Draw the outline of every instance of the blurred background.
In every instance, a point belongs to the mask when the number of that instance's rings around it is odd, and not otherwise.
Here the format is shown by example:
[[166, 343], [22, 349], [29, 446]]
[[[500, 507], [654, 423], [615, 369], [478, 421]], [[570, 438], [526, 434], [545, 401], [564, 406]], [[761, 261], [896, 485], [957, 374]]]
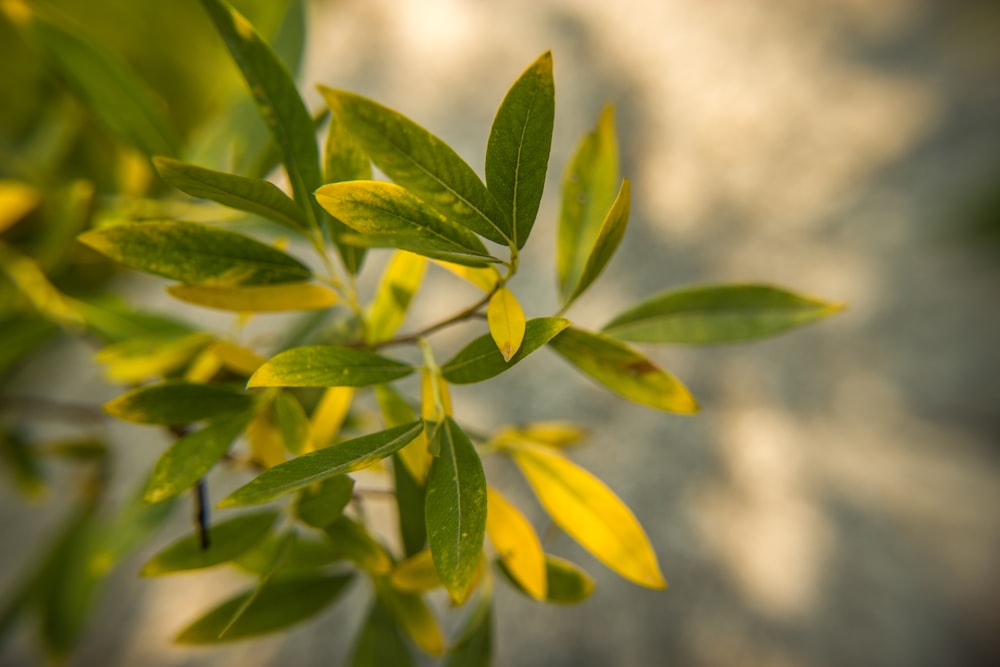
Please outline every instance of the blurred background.
[[[300, 81], [313, 109], [322, 106], [313, 83], [356, 91], [401, 111], [450, 143], [480, 174], [492, 116], [511, 81], [546, 48], [555, 54], [556, 126], [545, 201], [514, 288], [530, 316], [549, 314], [557, 307], [552, 266], [560, 176], [578, 138], [593, 126], [604, 103], [614, 103], [624, 172], [633, 183], [630, 231], [604, 277], [568, 314], [583, 326], [598, 327], [624, 306], [669, 286], [711, 282], [769, 282], [849, 305], [837, 318], [767, 342], [735, 347], [651, 349], [650, 354], [686, 382], [704, 409], [695, 417], [664, 415], [612, 398], [548, 353], [484, 386], [455, 391], [456, 413], [480, 430], [539, 418], [584, 421], [593, 437], [573, 458], [603, 478], [633, 509], [651, 537], [670, 587], [664, 592], [643, 590], [620, 579], [562, 536], [552, 535], [546, 547], [583, 565], [599, 584], [590, 600], [574, 608], [543, 607], [500, 587], [495, 665], [598, 666], [936, 666], [1000, 664], [1000, 28], [1000, 5], [969, 0], [798, 1], [596, 0], [318, 0], [311, 3]], [[171, 636], [235, 584], [214, 573], [139, 581], [134, 571], [157, 548], [187, 528], [185, 515], [113, 575], [95, 625], [71, 665], [241, 666], [341, 664], [362, 618], [349, 599], [289, 634], [213, 650], [171, 646]], [[125, 55], [164, 97], [183, 138], [211, 132], [198, 119], [225, 109], [244, 89], [197, 2], [63, 2], [57, 2], [87, 33]], [[0, 596], [10, 589], [66, 513], [57, 490], [39, 505], [26, 505], [6, 481], [0, 489]], [[17, 383], [48, 395], [104, 400], [113, 396], [85, 349], [64, 343], [19, 372]], [[45, 91], [36, 64], [21, 57], [3, 73], [5, 152]], [[121, 485], [150, 465], [161, 449], [145, 430], [116, 425]], [[413, 307], [431, 320], [452, 310], [454, 282], [433, 274]], [[543, 516], [517, 472], [491, 463], [487, 473], [544, 528]], [[0, 665], [32, 665], [31, 637], [22, 632], [0, 647]], [[276, 28], [281, 2], [237, 2], [265, 31]], [[160, 283], [129, 285], [152, 304], [168, 304]], [[460, 330], [435, 338], [443, 348], [468, 336]]]

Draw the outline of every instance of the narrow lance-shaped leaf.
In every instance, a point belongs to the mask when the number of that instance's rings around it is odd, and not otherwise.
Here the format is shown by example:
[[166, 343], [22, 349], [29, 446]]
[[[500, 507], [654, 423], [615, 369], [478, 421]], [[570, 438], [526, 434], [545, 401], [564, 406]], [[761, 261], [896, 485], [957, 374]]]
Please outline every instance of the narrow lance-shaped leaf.
[[80, 327], [83, 323], [83, 319], [72, 302], [53, 285], [38, 264], [28, 257], [10, 248], [6, 243], [0, 242], [0, 285], [4, 285], [2, 279], [4, 275], [32, 305], [39, 314], [54, 323], [72, 328]]
[[175, 285], [168, 287], [167, 291], [175, 298], [197, 305], [220, 310], [245, 313], [267, 313], [291, 311], [318, 310], [328, 308], [336, 304], [338, 300], [337, 295], [326, 287], [313, 283], [300, 282], [275, 285], [243, 286]]
[[536, 446], [524, 446], [512, 450], [511, 454], [546, 511], [558, 525], [600, 561], [622, 576], [637, 584], [651, 588], [665, 588], [666, 584], [660, 571], [655, 554], [644, 531], [629, 508], [601, 481], [554, 450]]
[[698, 409], [698, 405], [687, 389], [677, 378], [656, 366], [652, 361], [637, 351], [611, 337], [570, 327], [548, 342], [550, 346], [576, 368], [613, 391], [633, 402], [660, 410], [684, 414], [695, 413]]
[[288, 391], [280, 391], [275, 395], [272, 407], [273, 408], [275, 425], [280, 433], [286, 449], [295, 455], [299, 455], [311, 450], [311, 428], [309, 419], [298, 399]]
[[392, 558], [380, 542], [371, 534], [365, 526], [345, 515], [341, 516], [323, 528], [332, 548], [339, 558], [350, 560], [362, 571], [379, 576], [388, 574], [392, 567]]
[[[582, 568], [567, 560], [545, 553], [545, 562], [547, 593], [545, 601], [558, 604], [577, 604], [587, 599], [596, 587], [594, 581]], [[498, 561], [499, 569], [516, 589], [525, 595], [531, 597], [529, 593], [510, 571], [504, 561]]]
[[517, 351], [509, 360], [505, 360], [493, 339], [488, 333], [470, 343], [454, 357], [442, 366], [442, 375], [448, 381], [455, 384], [466, 384], [484, 381], [505, 371], [548, 342], [570, 325], [570, 321], [562, 318], [537, 318], [527, 321], [523, 340]]
[[[333, 444], [349, 412], [355, 391], [354, 387], [333, 386], [326, 389], [314, 409], [310, 419], [311, 442], [312, 448], [317, 449], [323, 448]], [[414, 421], [416, 417], [394, 424], [387, 424], [387, 426], [395, 426]]]
[[368, 312], [366, 338], [369, 343], [376, 343], [390, 339], [404, 321], [411, 301], [422, 283], [426, 262], [423, 257], [403, 251], [396, 251], [390, 260], [384, 271], [377, 291]]
[[265, 503], [310, 484], [337, 475], [363, 469], [388, 456], [410, 442], [423, 428], [419, 421], [346, 441], [335, 446], [315, 451], [293, 459], [269, 469], [247, 484], [237, 489], [220, 503], [219, 507], [232, 507]]
[[342, 516], [344, 510], [352, 498], [354, 486], [354, 479], [347, 475], [338, 475], [305, 487], [301, 492], [295, 506], [296, 514], [303, 522], [312, 527], [321, 529], [327, 527]]
[[376, 597], [364, 625], [361, 630], [352, 652], [350, 667], [410, 667], [415, 664], [408, 648], [401, 635], [399, 627], [381, 599]]
[[160, 384], [144, 386], [130, 391], [106, 403], [103, 408], [107, 413], [120, 419], [139, 423], [172, 425], [192, 423], [216, 417], [228, 412], [246, 410], [253, 405], [254, 398], [238, 388], [215, 384], [204, 384], [172, 380]]
[[559, 291], [565, 304], [575, 291], [604, 219], [615, 198], [615, 192], [619, 181], [618, 152], [612, 107], [607, 106], [602, 112], [596, 128], [582, 139], [564, 173], [562, 185], [562, 203], [557, 238], [557, 254], [556, 261]]
[[435, 566], [451, 597], [460, 604], [466, 599], [468, 584], [475, 574], [482, 550], [486, 520], [486, 484], [481, 461], [470, 440], [451, 417], [447, 417], [437, 432], [439, 454], [432, 462], [428, 475], [426, 489], [426, 522], [429, 543]]
[[500, 106], [492, 126], [486, 153], [485, 175], [488, 188], [505, 208], [512, 221], [512, 239], [518, 249], [523, 247], [533, 226], [543, 192], [552, 138], [555, 106], [552, 59], [551, 52], [545, 52], [522, 74], [509, 91]]
[[444, 652], [445, 642], [443, 634], [437, 620], [421, 595], [397, 590], [379, 581], [376, 585], [377, 595], [381, 598], [392, 615], [400, 629], [427, 655], [438, 656]]
[[389, 577], [390, 584], [398, 590], [406, 592], [426, 592], [444, 586], [434, 566], [433, 558], [429, 550], [423, 549], [409, 555], [405, 560], [396, 563]]
[[475, 267], [466, 266], [438, 260], [433, 260], [436, 264], [474, 285], [486, 293], [491, 293], [501, 279], [499, 272], [495, 266]]
[[[395, 494], [400, 535], [406, 556], [411, 556], [424, 549], [427, 540], [425, 518], [425, 490], [422, 480], [418, 480], [404, 462], [402, 452], [416, 444], [415, 440], [393, 456], [393, 471], [395, 486]], [[426, 442], [421, 442], [424, 457], [427, 456]]]
[[504, 286], [493, 293], [488, 303], [487, 312], [487, 320], [491, 336], [505, 361], [509, 363], [511, 359], [519, 349], [525, 336], [526, 322], [524, 313], [514, 294]]
[[277, 519], [277, 512], [267, 511], [241, 515], [213, 525], [211, 529], [211, 544], [207, 549], [202, 547], [199, 534], [192, 534], [173, 543], [153, 556], [143, 567], [140, 573], [144, 576], [158, 576], [176, 572], [207, 568], [233, 560], [262, 541]]
[[105, 375], [110, 380], [120, 382], [139, 382], [146, 379], [170, 373], [182, 367], [193, 359], [207, 346], [212, 343], [212, 337], [206, 333], [197, 333], [189, 334], [167, 331], [161, 334], [135, 336], [105, 347], [98, 351], [94, 356], [95, 361], [105, 366]]
[[612, 257], [624, 236], [630, 211], [630, 185], [628, 179], [624, 179], [615, 200], [602, 223], [577, 285], [569, 299], [566, 303], [572, 302], [586, 290], [600, 274]]
[[512, 234], [510, 221], [494, 197], [471, 168], [443, 141], [404, 116], [366, 98], [347, 92], [320, 87], [334, 115], [338, 116], [376, 165], [395, 182], [409, 190], [450, 219], [490, 240], [503, 245], [509, 245]]
[[256, 32], [248, 20], [222, 0], [201, 0], [211, 17], [243, 75], [261, 113], [282, 153], [282, 157], [296, 201], [305, 212], [310, 228], [318, 230], [318, 214], [313, 205], [312, 194], [321, 183], [319, 154], [312, 119], [297, 91], [293, 78], [268, 45]]
[[295, 282], [309, 279], [313, 273], [303, 263], [278, 249], [237, 233], [196, 223], [175, 221], [164, 221], [114, 225], [90, 231], [78, 237], [80, 241], [101, 253], [130, 267], [187, 283], [223, 286], [255, 285]]
[[489, 667], [492, 661], [493, 625], [493, 599], [491, 594], [484, 594], [478, 602], [475, 609], [467, 618], [462, 626], [458, 640], [450, 650], [444, 662], [444, 667]]
[[411, 366], [367, 351], [329, 345], [317, 345], [294, 348], [280, 353], [261, 366], [248, 381], [247, 387], [264, 387], [268, 386], [299, 387], [366, 386], [388, 382], [407, 376], [414, 370]]
[[282, 435], [275, 422], [273, 411], [273, 393], [267, 391], [259, 402], [258, 408], [246, 431], [246, 440], [249, 447], [250, 457], [254, 466], [267, 469], [280, 464], [287, 460], [287, 453]]
[[693, 344], [729, 343], [768, 337], [840, 312], [843, 306], [794, 293], [784, 289], [766, 285], [746, 284], [736, 285], [700, 286], [665, 292], [648, 299], [613, 318], [603, 329], [608, 334], [624, 340], [639, 342]]
[[198, 431], [179, 439], [162, 454], [155, 464], [144, 494], [145, 502], [156, 503], [178, 495], [191, 487], [221, 459], [251, 421], [252, 411], [242, 411], [215, 420]]
[[361, 235], [344, 237], [350, 241], [374, 246], [394, 247], [429, 257], [460, 263], [472, 262], [480, 265], [494, 260], [487, 252], [481, 240], [467, 229], [447, 219], [409, 191], [395, 184], [378, 181], [351, 181], [326, 185], [315, 192], [317, 200], [327, 212]]
[[545, 558], [541, 543], [533, 527], [520, 511], [496, 489], [488, 486], [487, 534], [498, 555], [507, 567], [510, 573], [533, 598], [541, 600], [547, 599], [547, 584]]

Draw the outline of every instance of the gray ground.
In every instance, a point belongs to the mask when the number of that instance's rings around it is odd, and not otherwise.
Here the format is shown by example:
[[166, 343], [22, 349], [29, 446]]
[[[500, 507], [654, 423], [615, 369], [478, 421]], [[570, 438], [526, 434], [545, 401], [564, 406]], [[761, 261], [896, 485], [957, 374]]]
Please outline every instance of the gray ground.
[[[474, 165], [481, 165], [487, 129], [507, 84], [543, 50], [552, 48], [556, 62], [557, 126], [548, 191], [523, 277], [513, 285], [532, 316], [552, 312], [554, 298], [547, 260], [552, 254], [559, 176], [577, 137], [592, 125], [604, 101], [615, 102], [625, 171], [634, 184], [631, 230], [605, 278], [569, 315], [583, 325], [598, 326], [625, 304], [667, 286], [710, 281], [768, 281], [850, 304], [839, 318], [785, 337], [744, 347], [654, 350], [652, 354], [688, 382], [705, 410], [693, 419], [659, 414], [611, 398], [550, 355], [499, 378], [495, 394], [476, 389], [456, 397], [458, 413], [484, 429], [512, 420], [580, 418], [593, 430], [593, 440], [575, 458], [607, 481], [633, 508], [649, 533], [671, 587], [665, 593], [639, 589], [613, 575], [561, 536], [547, 546], [585, 565], [599, 585], [590, 602], [570, 609], [541, 606], [501, 590], [497, 665], [935, 666], [1000, 664], [1000, 454], [997, 439], [1000, 362], [1000, 254], [968, 230], [974, 203], [995, 190], [1000, 169], [1000, 13], [988, 3], [903, 0], [816, 2], [513, 0], [506, 3], [378, 0], [318, 6], [307, 79], [362, 92], [399, 109], [450, 141]], [[337, 665], [361, 618], [347, 603], [290, 635], [214, 651], [180, 649], [167, 643], [176, 628], [234, 584], [211, 575], [140, 583], [128, 571], [115, 578], [115, 595], [104, 601], [101, 623], [76, 665]], [[5, 569], [22, 563], [47, 524], [30, 525], [5, 489], [0, 507]], [[488, 473], [531, 509], [530, 494], [513, 471], [495, 464]], [[444, 278], [433, 280], [416, 307], [444, 314]], [[75, 376], [76, 391], [98, 376], [89, 370]], [[135, 466], [147, 461], [133, 450], [127, 456]]]

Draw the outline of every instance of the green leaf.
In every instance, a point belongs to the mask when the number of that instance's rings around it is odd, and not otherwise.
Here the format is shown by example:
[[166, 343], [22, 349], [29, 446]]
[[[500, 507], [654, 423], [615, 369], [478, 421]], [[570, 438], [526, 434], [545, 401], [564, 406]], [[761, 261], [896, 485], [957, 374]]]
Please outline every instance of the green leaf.
[[[372, 180], [372, 171], [370, 160], [348, 131], [339, 117], [331, 114], [324, 150], [324, 182], [329, 183], [358, 180]], [[330, 230], [346, 267], [352, 275], [357, 274], [363, 262], [364, 250], [341, 242], [342, 237], [349, 228], [336, 218], [330, 217], [329, 222]]]
[[350, 181], [325, 185], [316, 191], [316, 199], [326, 211], [362, 236], [346, 236], [348, 240], [378, 247], [389, 246], [434, 258], [457, 262], [456, 257], [479, 263], [495, 261], [487, 252], [481, 240], [469, 230], [443, 216], [407, 190], [395, 184], [379, 181]]
[[371, 574], [380, 575], [388, 574], [393, 565], [391, 557], [386, 550], [368, 531], [365, 526], [345, 515], [342, 515], [323, 529], [334, 551], [340, 559], [347, 559], [354, 563], [360, 569]]
[[665, 292], [650, 298], [613, 318], [603, 329], [608, 334], [624, 340], [639, 342], [692, 344], [728, 343], [764, 338], [813, 322], [839, 312], [843, 305], [826, 302], [767, 285], [746, 284], [738, 285], [700, 286]]
[[240, 234], [191, 222], [166, 221], [114, 225], [90, 231], [78, 237], [80, 241], [107, 256], [133, 268], [187, 283], [231, 286], [236, 285], [256, 285], [305, 281], [313, 275], [307, 266], [284, 252]]
[[393, 470], [395, 485], [395, 493], [400, 534], [406, 557], [411, 556], [423, 550], [427, 542], [425, 516], [425, 490], [423, 485], [414, 478], [399, 454], [393, 454]]
[[301, 492], [295, 506], [296, 515], [307, 525], [320, 529], [324, 528], [340, 518], [344, 510], [351, 500], [355, 482], [349, 475], [337, 475], [306, 487]]
[[442, 366], [442, 375], [449, 382], [456, 384], [467, 384], [483, 381], [502, 373], [545, 344], [570, 325], [570, 321], [562, 318], [536, 318], [527, 321], [523, 341], [515, 354], [506, 362], [490, 334], [483, 335], [470, 343], [454, 357]]
[[310, 421], [298, 399], [288, 391], [279, 391], [276, 395], [273, 403], [274, 421], [288, 451], [298, 455], [305, 452], [310, 443], [311, 430]]
[[220, 503], [219, 507], [232, 507], [265, 503], [310, 484], [340, 474], [352, 472], [366, 467], [388, 456], [409, 442], [421, 432], [423, 426], [419, 421], [346, 441], [309, 453], [268, 469], [252, 481], [236, 490]]
[[426, 262], [423, 257], [403, 251], [396, 251], [390, 260], [384, 271], [375, 296], [368, 311], [366, 335], [367, 342], [371, 344], [389, 340], [403, 323], [411, 301], [422, 283]]
[[[593, 579], [580, 567], [569, 561], [546, 553], [545, 558], [547, 589], [546, 602], [561, 604], [577, 604], [589, 598], [595, 587]], [[502, 560], [497, 560], [498, 567], [508, 581], [520, 592], [527, 596], [532, 597], [516, 579]]]
[[435, 431], [439, 453], [432, 462], [427, 478], [425, 515], [429, 544], [436, 569], [453, 599], [460, 604], [464, 601], [469, 583], [475, 573], [481, 555], [486, 526], [486, 483], [481, 461], [470, 440], [451, 417], [446, 417], [443, 425]]
[[564, 303], [568, 301], [578, 285], [606, 214], [612, 205], [619, 181], [618, 170], [618, 148], [614, 129], [613, 108], [607, 105], [602, 112], [596, 128], [582, 139], [564, 173], [562, 185], [562, 201], [557, 238], [557, 272], [559, 291]]
[[310, 228], [319, 231], [319, 215], [314, 206], [312, 194], [321, 183], [320, 162], [313, 121], [297, 91], [294, 79], [269, 46], [257, 33], [247, 19], [221, 0], [201, 0], [240, 69], [264, 119], [281, 151], [283, 160], [295, 200], [304, 211]]
[[439, 656], [444, 652], [445, 642], [443, 634], [436, 618], [420, 594], [397, 591], [383, 581], [376, 582], [376, 593], [382, 600], [394, 618], [398, 626], [425, 654]]
[[551, 52], [546, 52], [535, 61], [519, 78], [508, 92], [499, 108], [491, 129], [486, 155], [485, 174], [488, 188], [505, 209], [512, 221], [513, 241], [518, 249], [523, 247], [534, 224], [544, 187], [553, 131], [555, 104], [552, 57]]
[[[131, 490], [125, 502], [110, 523], [101, 545], [90, 566], [102, 573], [108, 573], [134, 551], [146, 545], [152, 536], [171, 518], [173, 511], [179, 503], [169, 501], [152, 505], [145, 502], [143, 495], [145, 483], [134, 490]], [[101, 446], [100, 453], [91, 450], [90, 455], [97, 455], [97, 461], [104, 460], [108, 454], [106, 444], [98, 442], [91, 442], [89, 447]], [[76, 455], [87, 456], [88, 445], [84, 442], [68, 443], [76, 446]]]
[[171, 573], [207, 568], [231, 561], [257, 545], [265, 538], [278, 517], [277, 511], [266, 511], [237, 516], [212, 526], [210, 532], [210, 546], [206, 549], [201, 548], [200, 537], [197, 532], [179, 540], [159, 552], [145, 563], [141, 571], [142, 576], [159, 576]]
[[483, 596], [478, 603], [473, 613], [468, 616], [461, 629], [459, 639], [451, 649], [444, 662], [444, 667], [488, 667], [492, 663], [493, 623], [492, 596]]
[[698, 410], [698, 405], [685, 386], [671, 374], [659, 368], [644, 355], [611, 337], [574, 328], [567, 328], [549, 342], [550, 346], [565, 359], [579, 370], [613, 391], [633, 402], [660, 410], [685, 414], [693, 413]]
[[366, 351], [330, 345], [317, 345], [294, 348], [280, 353], [261, 366], [248, 381], [247, 387], [281, 386], [286, 387], [320, 387], [343, 386], [358, 387], [384, 383], [404, 377], [413, 372], [413, 368], [407, 364]]
[[398, 113], [363, 97], [347, 92], [320, 87], [334, 115], [339, 117], [355, 139], [359, 142], [376, 166], [396, 182], [438, 210], [449, 219], [496, 243], [509, 246], [512, 235], [511, 223], [496, 200], [472, 169], [442, 140]]
[[[226, 628], [233, 616], [254, 592], [250, 590], [227, 600], [201, 617], [186, 628], [177, 636], [176, 641], [181, 644], [212, 644], [243, 639], [280, 630], [305, 620], [319, 612], [340, 595], [353, 577], [349, 575], [323, 576], [315, 575], [290, 579], [274, 579], [261, 589], [258, 596], [231, 627]], [[219, 636], [225, 629], [225, 636]]]
[[180, 143], [163, 101], [123, 59], [94, 40], [87, 39], [80, 28], [42, 13], [29, 13], [27, 28], [35, 35], [58, 69], [80, 96], [86, 105], [103, 124], [120, 137], [147, 155], [176, 155], [179, 151]]
[[601, 226], [578, 283], [566, 303], [570, 303], [583, 293], [601, 273], [617, 249], [625, 233], [630, 210], [630, 184], [628, 179], [624, 179], [616, 197]]
[[145, 502], [157, 503], [178, 495], [192, 486], [221, 459], [232, 444], [246, 428], [254, 415], [250, 409], [216, 419], [203, 428], [178, 440], [163, 453], [155, 464], [144, 494]]
[[286, 551], [280, 561], [279, 571], [281, 576], [319, 574], [317, 571], [341, 559], [325, 539], [316, 539], [300, 534], [288, 545], [285, 536], [279, 536], [272, 532], [267, 534], [259, 543], [233, 560], [234, 564], [246, 571], [255, 575], [262, 576], [273, 570], [273, 566], [277, 561], [281, 551]]
[[392, 616], [382, 601], [376, 596], [371, 610], [354, 646], [350, 663], [351, 667], [411, 667], [415, 664], [409, 651]]
[[105, 404], [103, 408], [107, 413], [120, 419], [139, 423], [173, 425], [190, 423], [220, 416], [225, 413], [245, 410], [252, 407], [254, 400], [252, 396], [237, 388], [215, 384], [204, 384], [172, 380], [160, 384], [144, 386], [127, 392]]
[[0, 320], [0, 376], [4, 375], [17, 365], [26, 362], [32, 353], [53, 338], [59, 331], [58, 327], [43, 318], [25, 314], [19, 314], [12, 317], [7, 317]]
[[307, 223], [301, 208], [274, 184], [266, 180], [249, 178], [203, 168], [165, 157], [155, 157], [153, 162], [164, 181], [191, 196], [211, 200], [228, 207], [265, 217], [298, 231], [307, 230]]

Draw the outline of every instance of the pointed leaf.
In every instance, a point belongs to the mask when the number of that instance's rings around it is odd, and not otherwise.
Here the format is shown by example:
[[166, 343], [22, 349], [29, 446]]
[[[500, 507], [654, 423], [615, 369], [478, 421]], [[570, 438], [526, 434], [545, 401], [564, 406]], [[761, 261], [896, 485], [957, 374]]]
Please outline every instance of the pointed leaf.
[[502, 373], [551, 340], [570, 325], [570, 321], [562, 318], [537, 318], [527, 321], [523, 341], [517, 352], [506, 362], [490, 335], [481, 336], [470, 343], [454, 357], [441, 367], [443, 376], [447, 381], [456, 384], [467, 384], [483, 381]]
[[511, 223], [493, 196], [472, 169], [445, 143], [405, 117], [368, 99], [351, 93], [320, 87], [334, 115], [338, 116], [376, 165], [394, 181], [440, 211], [444, 216], [490, 240], [508, 246], [512, 235]]
[[577, 285], [569, 299], [566, 303], [572, 302], [586, 290], [601, 273], [617, 249], [625, 233], [630, 210], [630, 185], [628, 179], [624, 179], [615, 200], [607, 214], [600, 228]]
[[580, 426], [571, 422], [553, 421], [543, 421], [539, 422], [533, 422], [520, 426], [505, 427], [496, 432], [491, 440], [502, 443], [506, 441], [519, 442], [526, 441], [551, 447], [562, 448], [578, 444], [589, 435], [587, 430]]
[[510, 573], [533, 598], [541, 600], [547, 599], [547, 586], [545, 556], [540, 540], [531, 524], [518, 509], [499, 492], [492, 487], [488, 487], [487, 534], [497, 553]]
[[469, 230], [446, 218], [410, 192], [395, 184], [378, 181], [351, 181], [326, 185], [316, 191], [316, 199], [327, 212], [363, 236], [359, 238], [350, 235], [347, 239], [375, 246], [387, 245], [430, 257], [454, 261], [455, 255], [480, 263], [494, 261], [487, 252], [481, 240]]
[[413, 439], [423, 428], [419, 421], [380, 432], [345, 441], [336, 445], [300, 456], [267, 470], [250, 482], [236, 490], [220, 503], [219, 507], [232, 507], [265, 503], [315, 482], [321, 481], [339, 474], [352, 472], [367, 467], [391, 454]]
[[318, 223], [319, 217], [312, 200], [312, 194], [321, 183], [319, 153], [312, 119], [297, 91], [293, 78], [268, 45], [256, 32], [248, 20], [222, 0], [202, 0], [203, 5], [211, 17], [243, 75], [263, 118], [280, 150], [295, 200], [304, 211], [310, 228], [319, 231]]
[[307, 222], [302, 209], [273, 183], [262, 179], [254, 179], [204, 168], [165, 157], [156, 157], [153, 161], [161, 177], [170, 185], [193, 197], [212, 200], [225, 206], [264, 217], [299, 231], [307, 229]]
[[371, 610], [354, 646], [350, 663], [351, 667], [411, 667], [415, 664], [409, 650], [404, 641], [394, 619], [382, 601], [377, 596]]
[[107, 413], [120, 419], [139, 423], [173, 425], [191, 423], [219, 416], [225, 413], [245, 410], [253, 406], [253, 397], [238, 388], [214, 384], [203, 384], [172, 380], [160, 384], [144, 386], [127, 392], [105, 404], [103, 408]]
[[384, 271], [376, 294], [368, 312], [366, 339], [368, 343], [373, 344], [390, 339], [401, 325], [405, 318], [411, 301], [422, 283], [426, 262], [425, 258], [408, 252], [396, 251], [390, 260]]
[[655, 554], [644, 531], [629, 508], [601, 481], [554, 450], [538, 446], [521, 446], [510, 452], [541, 504], [556, 524], [600, 561], [622, 576], [640, 585], [651, 588], [665, 588], [666, 584], [660, 571]]
[[841, 310], [843, 305], [823, 301], [767, 285], [738, 285], [701, 286], [665, 292], [648, 299], [613, 318], [603, 329], [608, 334], [624, 340], [639, 342], [694, 344], [728, 343], [763, 338], [827, 317]]
[[685, 386], [671, 374], [659, 368], [645, 356], [611, 337], [574, 328], [568, 328], [548, 342], [551, 347], [576, 368], [613, 391], [633, 402], [664, 411], [688, 414], [698, 411], [698, 405]]
[[377, 595], [381, 598], [400, 629], [407, 636], [426, 654], [439, 657], [444, 651], [445, 642], [443, 634], [436, 618], [420, 594], [403, 592], [395, 589], [380, 581], [376, 585]]
[[607, 105], [602, 112], [596, 128], [582, 139], [564, 173], [562, 185], [562, 202], [557, 239], [557, 272], [559, 289], [563, 302], [567, 302], [579, 283], [589, 256], [598, 236], [601, 225], [614, 200], [619, 180], [618, 171], [618, 150], [614, 127], [613, 108]]
[[481, 461], [470, 440], [450, 416], [437, 431], [439, 454], [433, 461], [428, 474], [426, 490], [426, 521], [429, 543], [436, 569], [453, 599], [461, 605], [468, 592], [467, 587], [475, 573], [480, 559], [485, 531], [486, 509], [486, 485]]
[[[326, 389], [315, 408], [310, 420], [311, 444], [314, 449], [320, 449], [333, 444], [349, 412], [355, 391], [354, 387], [338, 387], [334, 386]], [[396, 424], [387, 424], [387, 426], [395, 426], [408, 422], [414, 421], [416, 417]]]
[[552, 138], [555, 106], [552, 59], [551, 52], [545, 52], [522, 74], [509, 91], [500, 106], [492, 126], [487, 149], [485, 174], [488, 188], [504, 207], [512, 221], [513, 239], [518, 249], [523, 247], [533, 226], [543, 192]]
[[311, 432], [310, 422], [301, 404], [294, 395], [286, 391], [279, 391], [275, 396], [273, 404], [274, 419], [275, 425], [280, 433], [286, 449], [297, 456], [312, 449], [310, 440]]
[[293, 348], [280, 353], [271, 359], [255, 372], [248, 382], [247, 387], [264, 387], [271, 386], [294, 387], [368, 386], [387, 382], [407, 376], [414, 370], [411, 366], [367, 351], [329, 345], [318, 345]]
[[274, 579], [260, 591], [258, 596], [231, 627], [226, 628], [235, 613], [255, 591], [248, 591], [229, 599], [192, 623], [177, 636], [176, 641], [181, 644], [212, 644], [243, 639], [280, 630], [305, 620], [314, 615], [330, 604], [342, 592], [353, 577], [349, 575], [323, 576], [315, 575], [290, 579]]
[[215, 420], [200, 430], [179, 439], [162, 454], [155, 464], [144, 494], [144, 501], [151, 503], [157, 503], [180, 494], [194, 485], [221, 459], [232, 444], [246, 428], [252, 419], [252, 411], [242, 411]]
[[[549, 554], [545, 554], [545, 562], [547, 591], [546, 602], [561, 604], [577, 604], [589, 598], [595, 586], [593, 579], [584, 571], [580, 567], [569, 561]], [[517, 590], [530, 597], [529, 593], [513, 575], [503, 561], [498, 561], [500, 570]]]
[[425, 438], [422, 436], [399, 451], [393, 457], [393, 470], [395, 486], [395, 494], [400, 535], [406, 556], [411, 556], [423, 549], [426, 544], [425, 503], [425, 489], [423, 483], [414, 476], [403, 461], [402, 452], [416, 444], [422, 445], [424, 458], [428, 457]]
[[312, 527], [322, 529], [339, 519], [352, 498], [354, 486], [354, 479], [347, 475], [338, 475], [306, 487], [302, 491], [296, 503], [296, 514], [303, 522]]
[[0, 242], [0, 287], [5, 276], [30, 303], [40, 315], [56, 324], [74, 329], [82, 327], [84, 320], [76, 308], [72, 300], [68, 298], [51, 283], [42, 269], [35, 261], [11, 248], [6, 243]]
[[140, 573], [144, 576], [159, 576], [171, 573], [206, 568], [233, 560], [262, 541], [277, 519], [277, 512], [268, 511], [241, 515], [213, 525], [210, 532], [211, 542], [207, 549], [201, 547], [199, 534], [192, 534], [173, 543], [153, 556], [143, 567]]
[[434, 260], [435, 263], [463, 279], [474, 285], [486, 293], [492, 292], [500, 281], [501, 277], [495, 266], [475, 267], [461, 265], [439, 260]]
[[94, 360], [106, 366], [105, 374], [109, 380], [125, 383], [141, 381], [173, 372], [188, 363], [208, 345], [212, 342], [212, 337], [205, 333], [190, 334], [170, 332], [158, 334], [132, 337], [103, 348], [94, 355]]
[[312, 276], [308, 267], [284, 252], [240, 234], [196, 223], [173, 221], [123, 224], [93, 230], [80, 236], [80, 241], [98, 251], [130, 267], [187, 283], [222, 286], [271, 284], [304, 281]]
[[487, 320], [491, 336], [504, 359], [508, 363], [520, 347], [525, 335], [526, 322], [524, 313], [514, 294], [508, 289], [504, 287], [497, 290], [489, 300], [487, 310]]
[[434, 566], [433, 558], [429, 550], [423, 549], [395, 565], [389, 577], [390, 584], [397, 589], [404, 592], [419, 593], [425, 592], [444, 586]]
[[248, 313], [264, 313], [290, 311], [315, 310], [328, 308], [336, 304], [338, 300], [336, 294], [329, 289], [317, 284], [304, 282], [241, 287], [194, 285], [181, 284], [168, 287], [167, 291], [175, 298], [197, 305], [220, 310]]

